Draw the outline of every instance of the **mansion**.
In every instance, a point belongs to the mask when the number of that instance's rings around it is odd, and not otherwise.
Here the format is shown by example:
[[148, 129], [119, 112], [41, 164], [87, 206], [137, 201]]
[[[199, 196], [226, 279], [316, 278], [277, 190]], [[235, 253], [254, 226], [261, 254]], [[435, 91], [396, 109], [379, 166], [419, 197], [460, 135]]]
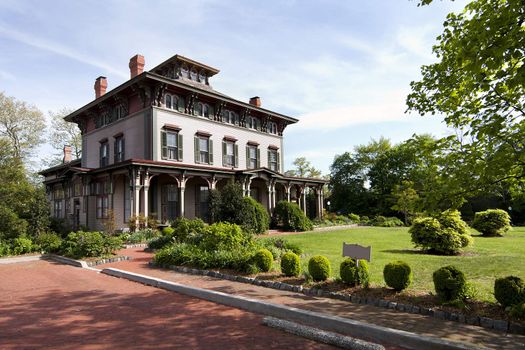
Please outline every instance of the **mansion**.
[[[297, 119], [262, 108], [260, 97], [253, 97], [246, 103], [232, 98], [213, 89], [209, 82], [219, 70], [177, 54], [149, 71], [144, 71], [144, 56], [136, 55], [129, 61], [130, 79], [107, 93], [107, 79], [101, 76], [95, 80], [95, 100], [67, 116], [64, 120], [78, 124], [82, 137], [82, 159], [72, 159], [71, 147], [65, 145], [63, 164], [42, 171], [53, 217], [66, 220], [73, 228], [86, 227], [93, 230], [102, 229], [104, 221], [112, 210], [117, 228], [125, 229], [130, 218], [138, 215], [153, 216], [162, 222], [180, 217], [208, 219], [208, 195], [210, 190], [220, 188], [230, 180], [241, 182], [245, 196], [251, 196], [258, 201], [271, 213], [277, 202], [281, 200], [294, 201], [311, 216], [321, 217], [323, 208], [323, 190], [326, 180], [283, 176], [283, 133], [287, 125], [297, 123]], [[307, 205], [306, 193], [314, 198], [315, 205]]]

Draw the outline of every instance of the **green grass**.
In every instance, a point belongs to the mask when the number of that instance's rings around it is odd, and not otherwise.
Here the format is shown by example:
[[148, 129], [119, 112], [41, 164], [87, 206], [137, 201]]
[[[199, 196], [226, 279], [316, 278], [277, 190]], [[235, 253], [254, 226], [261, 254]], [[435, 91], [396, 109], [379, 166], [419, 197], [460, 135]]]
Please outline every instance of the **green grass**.
[[447, 265], [454, 265], [463, 271], [478, 292], [477, 299], [484, 301], [495, 301], [493, 294], [493, 286], [495, 278], [514, 275], [525, 279], [525, 227], [514, 228], [503, 237], [486, 238], [477, 236], [477, 232], [473, 231], [474, 237], [474, 243], [466, 249], [461, 256], [442, 256], [423, 254], [413, 247], [407, 228], [389, 228], [362, 227], [322, 233], [306, 233], [298, 235], [291, 235], [282, 237], [291, 242], [295, 242], [305, 250], [302, 258], [303, 272], [310, 256], [321, 254], [326, 256], [332, 264], [332, 277], [339, 277], [339, 266], [342, 260], [342, 242], [354, 243], [366, 246], [372, 245], [372, 260], [370, 264], [371, 282], [375, 285], [385, 285], [382, 273], [384, 266], [389, 262], [396, 260], [403, 260], [411, 266], [414, 276], [414, 280], [410, 289], [415, 291], [434, 292], [432, 273], [440, 267]]

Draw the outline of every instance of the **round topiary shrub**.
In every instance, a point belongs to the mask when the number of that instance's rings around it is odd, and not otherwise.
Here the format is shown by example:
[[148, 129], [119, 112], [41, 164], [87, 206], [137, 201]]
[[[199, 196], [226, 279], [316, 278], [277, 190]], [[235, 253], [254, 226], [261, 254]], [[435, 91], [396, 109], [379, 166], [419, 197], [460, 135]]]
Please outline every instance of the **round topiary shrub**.
[[383, 272], [384, 279], [386, 284], [390, 287], [397, 291], [401, 291], [409, 287], [412, 282], [413, 277], [412, 272], [410, 266], [406, 262], [400, 261], [395, 261], [385, 265]]
[[273, 256], [271, 252], [267, 249], [264, 248], [259, 250], [254, 254], [253, 260], [255, 264], [259, 269], [259, 270], [263, 272], [267, 272], [271, 270], [272, 265], [273, 261]]
[[510, 218], [509, 214], [505, 211], [500, 209], [490, 209], [485, 211], [480, 212], [476, 212], [473, 222], [472, 227], [481, 232], [483, 236], [501, 236], [510, 229]]
[[308, 263], [308, 271], [314, 281], [324, 281], [328, 279], [331, 273], [331, 265], [329, 260], [324, 256], [318, 255], [311, 258]]
[[300, 274], [301, 270], [300, 259], [298, 255], [292, 252], [287, 252], [281, 256], [281, 270], [284, 275], [289, 277], [293, 276], [297, 276]]
[[497, 301], [504, 307], [516, 305], [525, 302], [525, 285], [524, 281], [520, 278], [515, 276], [506, 276], [508, 277], [500, 278], [496, 279], [494, 285], [494, 295]]
[[341, 262], [340, 269], [340, 276], [342, 281], [347, 284], [352, 286], [361, 285], [368, 287], [369, 283], [369, 268], [368, 264], [366, 260], [359, 260], [359, 264], [357, 267], [356, 260], [351, 258], [347, 258]]
[[435, 290], [438, 296], [443, 302], [447, 302], [465, 299], [467, 288], [466, 278], [463, 272], [451, 265], [449, 266], [442, 267], [433, 273], [433, 279]]

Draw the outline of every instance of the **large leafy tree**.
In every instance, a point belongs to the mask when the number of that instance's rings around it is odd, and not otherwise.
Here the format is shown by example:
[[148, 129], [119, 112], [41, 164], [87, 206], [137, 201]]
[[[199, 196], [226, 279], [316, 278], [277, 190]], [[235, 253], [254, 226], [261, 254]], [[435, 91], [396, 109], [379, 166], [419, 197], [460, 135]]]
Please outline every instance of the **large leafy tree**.
[[77, 158], [77, 159], [81, 157], [82, 143], [82, 139], [80, 131], [76, 123], [67, 122], [63, 119], [74, 110], [66, 108], [64, 108], [56, 112], [48, 112], [51, 119], [50, 142], [52, 146], [57, 152], [57, 158], [61, 159], [63, 147], [67, 145], [71, 146], [73, 157]]
[[[421, 67], [422, 79], [411, 83], [411, 92], [407, 98], [408, 109], [422, 114], [443, 114], [447, 125], [457, 129], [457, 135], [441, 140], [447, 151], [447, 166], [456, 170], [450, 174], [450, 179], [461, 183], [459, 195], [471, 196], [480, 190], [486, 190], [504, 183], [520, 189], [525, 175], [525, 8], [522, 0], [476, 0], [468, 4], [461, 14], [449, 14], [444, 24], [444, 30], [433, 50], [439, 62]], [[432, 1], [426, 0], [419, 3], [425, 5]]]
[[0, 92], [0, 137], [8, 141], [10, 145], [9, 149], [13, 152], [13, 156], [18, 159], [23, 159], [29, 157], [32, 151], [42, 143], [45, 130], [45, 120], [43, 114], [35, 107], [24, 102], [11, 97], [6, 96], [3, 92]]
[[289, 170], [285, 172], [285, 175], [290, 176], [302, 177], [315, 178], [321, 178], [321, 171], [317, 169], [304, 157], [298, 157], [293, 161], [294, 169]]

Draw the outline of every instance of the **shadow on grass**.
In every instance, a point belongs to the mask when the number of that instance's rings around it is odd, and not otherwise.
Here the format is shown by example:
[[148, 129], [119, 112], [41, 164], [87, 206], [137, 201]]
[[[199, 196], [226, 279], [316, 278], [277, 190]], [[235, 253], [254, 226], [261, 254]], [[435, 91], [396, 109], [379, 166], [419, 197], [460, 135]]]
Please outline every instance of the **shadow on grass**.
[[429, 254], [434, 255], [439, 255], [430, 253], [427, 251], [420, 250], [404, 249], [390, 249], [388, 250], [382, 250], [380, 251], [385, 253], [402, 254], [406, 254], [421, 255], [425, 255]]

